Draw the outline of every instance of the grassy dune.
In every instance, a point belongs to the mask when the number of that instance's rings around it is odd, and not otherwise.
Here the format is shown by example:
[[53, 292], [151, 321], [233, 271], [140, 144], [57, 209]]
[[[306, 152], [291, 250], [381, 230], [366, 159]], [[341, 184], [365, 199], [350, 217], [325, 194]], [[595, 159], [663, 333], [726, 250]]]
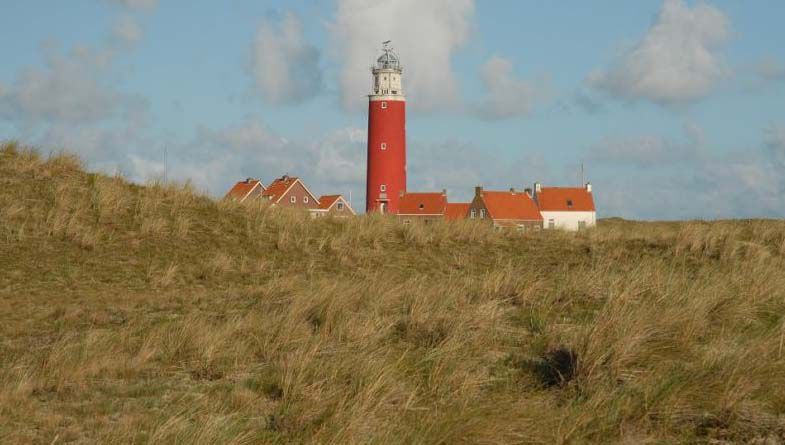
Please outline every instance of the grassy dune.
[[785, 224], [781, 221], [650, 223], [604, 220], [597, 229], [579, 233], [506, 234], [472, 223], [403, 226], [382, 217], [311, 220], [303, 215], [266, 207], [217, 202], [176, 184], [131, 185], [122, 179], [84, 172], [78, 159], [66, 154], [45, 158], [12, 143], [0, 147], [0, 443], [250, 443], [767, 443], [785, 442]]

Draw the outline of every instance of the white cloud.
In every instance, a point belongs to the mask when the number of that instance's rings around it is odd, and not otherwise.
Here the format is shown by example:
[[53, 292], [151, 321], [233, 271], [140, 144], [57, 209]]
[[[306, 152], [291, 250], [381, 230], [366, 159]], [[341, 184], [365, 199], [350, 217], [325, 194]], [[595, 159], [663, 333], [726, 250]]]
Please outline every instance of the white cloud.
[[530, 114], [535, 104], [543, 99], [545, 95], [545, 87], [541, 85], [536, 86], [525, 80], [516, 78], [513, 74], [512, 62], [508, 59], [494, 56], [483, 65], [480, 72], [482, 82], [487, 91], [486, 97], [475, 107], [475, 111], [481, 118], [490, 120], [510, 118], [517, 116], [526, 116]]
[[274, 104], [295, 103], [301, 102], [318, 94], [322, 84], [322, 74], [320, 64], [320, 51], [305, 41], [300, 20], [294, 14], [288, 13], [279, 24], [265, 21], [259, 26], [252, 50], [252, 69], [255, 85], [266, 101]]
[[490, 149], [469, 143], [458, 141], [446, 141], [438, 143], [421, 143], [414, 141], [407, 147], [409, 151], [408, 189], [412, 191], [439, 191], [445, 188], [448, 192], [448, 199], [452, 202], [467, 201], [472, 198], [475, 186], [481, 185], [489, 189], [506, 190], [512, 187], [522, 190], [537, 181], [560, 183], [556, 178], [548, 163], [536, 152], [518, 157], [496, 156], [489, 156]]
[[0, 119], [27, 124], [46, 122], [57, 122], [73, 124], [101, 121], [120, 115], [135, 98], [122, 94], [114, 90], [105, 78], [110, 68], [111, 54], [105, 51], [96, 51], [83, 47], [76, 47], [70, 52], [62, 55], [54, 51], [49, 51], [46, 56], [44, 68], [31, 68], [20, 71], [14, 83], [0, 92]]
[[336, 50], [335, 57], [343, 66], [340, 76], [342, 101], [346, 109], [359, 110], [368, 105], [365, 96], [370, 90], [370, 67], [379, 55], [382, 41], [391, 40], [394, 48], [399, 53], [404, 70], [403, 88], [409, 97], [409, 103], [416, 109], [435, 109], [449, 107], [460, 102], [460, 91], [453, 72], [452, 59], [455, 51], [463, 45], [469, 37], [474, 10], [473, 0], [400, 0], [396, 1], [380, 0], [339, 0], [335, 22], [331, 25]]
[[315, 161], [313, 166], [314, 176], [319, 181], [345, 186], [362, 186], [365, 181], [367, 134], [366, 130], [352, 127], [335, 130], [310, 148], [315, 157]]
[[691, 102], [706, 96], [721, 78], [727, 74], [722, 58], [721, 51], [730, 35], [730, 24], [728, 18], [718, 9], [706, 3], [699, 3], [691, 8], [682, 0], [665, 0], [656, 21], [641, 41], [625, 52], [621, 56], [610, 69], [593, 72], [588, 76], [588, 83], [615, 96], [629, 100], [644, 99], [666, 105], [672, 105]]
[[[604, 216], [617, 216], [646, 219], [737, 218], [753, 217], [785, 217], [785, 180], [781, 173], [785, 160], [785, 127], [771, 126], [766, 132], [763, 144], [755, 147], [734, 150], [721, 154], [701, 149], [694, 153], [689, 152], [692, 148], [706, 143], [702, 131], [688, 124], [685, 128], [686, 142], [674, 142], [667, 139], [650, 137], [652, 150], [630, 149], [630, 144], [624, 145], [625, 152], [614, 158], [593, 158], [591, 170], [599, 212]], [[619, 169], [619, 162], [637, 163], [642, 169]]]
[[[313, 140], [293, 141], [279, 135], [256, 117], [250, 117], [236, 125], [218, 129], [199, 128], [191, 142], [168, 145], [168, 178], [180, 181], [190, 180], [199, 190], [207, 191], [214, 196], [221, 196], [237, 181], [249, 177], [259, 178], [266, 184], [284, 174], [301, 177], [311, 191], [317, 194], [344, 193], [353, 192], [355, 199], [362, 196], [365, 179], [365, 130], [354, 128], [340, 128]], [[141, 182], [161, 177], [163, 169], [163, 153], [158, 149], [136, 152], [129, 156], [129, 162], [125, 163], [130, 179]]]
[[683, 128], [684, 140], [667, 138], [659, 135], [644, 135], [621, 137], [607, 137], [602, 141], [590, 148], [588, 157], [590, 160], [619, 165], [624, 164], [632, 165], [643, 168], [660, 165], [671, 165], [676, 162], [693, 161], [706, 156], [705, 137], [702, 129], [693, 123], [689, 122]]
[[142, 30], [138, 23], [130, 16], [123, 16], [115, 22], [112, 28], [112, 36], [119, 41], [124, 44], [132, 45], [138, 42], [142, 37]]

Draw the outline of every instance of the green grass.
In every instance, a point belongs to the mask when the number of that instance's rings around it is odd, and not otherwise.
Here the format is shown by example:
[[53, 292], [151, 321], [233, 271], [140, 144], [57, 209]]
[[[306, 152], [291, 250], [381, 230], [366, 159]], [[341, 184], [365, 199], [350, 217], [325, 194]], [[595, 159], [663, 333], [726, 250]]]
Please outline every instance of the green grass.
[[667, 443], [782, 443], [785, 437], [785, 223], [778, 221], [638, 223], [611, 219], [584, 233], [501, 233], [475, 222], [403, 226], [388, 218], [317, 219], [260, 204], [242, 205], [215, 201], [176, 184], [131, 185], [122, 179], [84, 172], [78, 159], [65, 154], [44, 158], [16, 143], [0, 147], [0, 443]]

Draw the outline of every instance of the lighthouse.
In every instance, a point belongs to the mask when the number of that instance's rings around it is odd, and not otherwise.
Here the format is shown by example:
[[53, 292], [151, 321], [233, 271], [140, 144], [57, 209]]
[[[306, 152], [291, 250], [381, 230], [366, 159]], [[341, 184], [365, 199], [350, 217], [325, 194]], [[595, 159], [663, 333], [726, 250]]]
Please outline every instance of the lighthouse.
[[371, 70], [373, 79], [372, 90], [369, 96], [367, 163], [366, 200], [366, 212], [397, 213], [400, 195], [406, 191], [406, 150], [405, 127], [405, 98], [402, 87], [402, 70], [399, 59], [390, 46], [390, 41], [385, 41], [383, 45], [382, 53]]

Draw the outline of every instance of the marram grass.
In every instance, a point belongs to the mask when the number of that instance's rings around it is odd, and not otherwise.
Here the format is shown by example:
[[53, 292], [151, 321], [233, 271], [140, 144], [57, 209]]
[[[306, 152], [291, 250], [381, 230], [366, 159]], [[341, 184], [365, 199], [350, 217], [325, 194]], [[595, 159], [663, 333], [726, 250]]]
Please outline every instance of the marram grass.
[[785, 443], [785, 224], [781, 221], [650, 223], [602, 220], [597, 228], [577, 234], [554, 232], [521, 235], [497, 232], [477, 222], [403, 226], [388, 218], [318, 219], [265, 206], [217, 202], [182, 185], [154, 183], [139, 187], [119, 178], [84, 172], [80, 160], [64, 153], [46, 158], [13, 142], [0, 147], [0, 443], [217, 444], [296, 443], [380, 444], [529, 443]]

